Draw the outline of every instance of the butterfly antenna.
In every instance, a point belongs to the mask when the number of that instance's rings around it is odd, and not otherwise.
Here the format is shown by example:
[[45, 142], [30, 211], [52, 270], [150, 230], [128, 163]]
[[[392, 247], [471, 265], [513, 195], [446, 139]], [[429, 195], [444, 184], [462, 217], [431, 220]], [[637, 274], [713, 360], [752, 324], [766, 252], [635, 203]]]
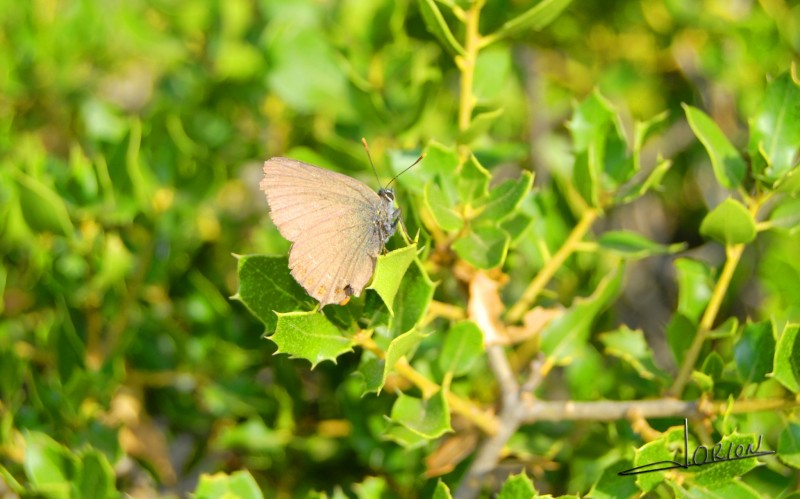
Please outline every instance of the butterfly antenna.
[[385, 188], [388, 188], [397, 178], [410, 169], [415, 166], [423, 160], [426, 155], [425, 153], [422, 153], [413, 163], [398, 174], [387, 184]]
[[365, 149], [369, 161], [377, 180], [379, 185], [380, 185], [380, 179], [378, 176], [377, 171], [372, 160], [368, 144], [365, 138], [362, 137], [362, 143]]

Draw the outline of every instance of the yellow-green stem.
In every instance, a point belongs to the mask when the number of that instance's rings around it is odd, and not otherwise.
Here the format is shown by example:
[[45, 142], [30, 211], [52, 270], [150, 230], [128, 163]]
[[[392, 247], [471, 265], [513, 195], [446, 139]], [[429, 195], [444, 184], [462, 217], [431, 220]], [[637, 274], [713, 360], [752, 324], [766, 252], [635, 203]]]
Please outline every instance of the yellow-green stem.
[[683, 363], [670, 391], [671, 395], [678, 397], [682, 392], [690, 376], [702, 348], [709, 335], [733, 276], [746, 244], [738, 244], [727, 248], [726, 253], [726, 260], [706, 309], [699, 324], [697, 333], [690, 347], [685, 356]]
[[459, 105], [458, 126], [462, 133], [470, 127], [475, 101], [473, 93], [473, 88], [475, 69], [480, 42], [479, 25], [480, 11], [484, 2], [476, 2], [473, 6], [465, 12], [464, 20], [465, 24], [465, 55], [459, 58], [458, 63], [461, 72]]
[[600, 213], [595, 209], [587, 209], [583, 213], [578, 223], [560, 248], [544, 266], [528, 286], [517, 303], [510, 308], [506, 317], [508, 323], [514, 323], [520, 321], [525, 313], [529, 310], [541, 292], [570, 255], [575, 251], [584, 236]]

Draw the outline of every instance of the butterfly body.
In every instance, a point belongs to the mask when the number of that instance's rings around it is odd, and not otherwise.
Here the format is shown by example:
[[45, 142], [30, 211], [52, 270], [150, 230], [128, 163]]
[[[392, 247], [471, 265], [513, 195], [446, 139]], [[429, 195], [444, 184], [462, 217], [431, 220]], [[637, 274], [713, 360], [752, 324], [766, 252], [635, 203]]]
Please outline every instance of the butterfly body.
[[381, 189], [377, 193], [364, 184], [350, 177], [289, 158], [276, 157], [265, 162], [263, 170], [265, 175], [260, 185], [266, 195], [273, 221], [282, 235], [293, 244], [288, 255], [292, 275], [303, 288], [323, 306], [333, 303], [342, 304], [352, 295], [359, 296], [373, 274], [377, 257], [382, 251], [386, 242], [394, 233], [401, 213], [394, 205], [394, 192], [390, 189]]

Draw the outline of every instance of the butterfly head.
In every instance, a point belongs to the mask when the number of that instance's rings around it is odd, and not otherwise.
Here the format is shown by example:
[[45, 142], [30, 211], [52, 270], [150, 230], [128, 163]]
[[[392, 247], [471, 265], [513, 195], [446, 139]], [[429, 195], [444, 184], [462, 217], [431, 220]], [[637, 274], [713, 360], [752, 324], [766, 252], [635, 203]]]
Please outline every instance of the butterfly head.
[[395, 196], [394, 189], [390, 188], [381, 188], [378, 192], [379, 197], [386, 200], [390, 202], [394, 202], [395, 198]]

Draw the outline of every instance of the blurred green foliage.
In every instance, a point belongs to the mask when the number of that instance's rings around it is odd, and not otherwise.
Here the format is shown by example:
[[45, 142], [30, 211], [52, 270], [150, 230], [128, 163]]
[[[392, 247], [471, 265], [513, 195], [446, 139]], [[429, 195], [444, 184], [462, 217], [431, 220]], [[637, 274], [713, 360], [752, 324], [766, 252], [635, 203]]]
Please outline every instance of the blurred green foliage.
[[[459, 438], [483, 423], [454, 415], [451, 394], [487, 409], [497, 405], [496, 384], [467, 308], [471, 275], [482, 268], [501, 284], [506, 323], [516, 326], [535, 304], [563, 311], [531, 341], [518, 340], [510, 350], [521, 363], [541, 351], [556, 370], [535, 393], [541, 399], [632, 400], [661, 396], [680, 378], [679, 397], [724, 400], [790, 399], [798, 394], [800, 295], [800, 184], [797, 173], [800, 115], [796, 68], [800, 46], [800, 5], [790, 1], [736, 2], [680, 0], [591, 2], [498, 0], [485, 3], [476, 30], [489, 37], [471, 66], [472, 83], [463, 89], [469, 29], [456, 13], [470, 10], [471, 1], [155, 0], [132, 2], [0, 0], [0, 494], [82, 497], [173, 495], [264, 497], [326, 493], [340, 497], [449, 496], [470, 467], [461, 455], [438, 483], [429, 461], [454, 429]], [[258, 189], [263, 159], [282, 154], [373, 181], [358, 140], [367, 136], [384, 182], [426, 151], [427, 158], [398, 180], [399, 205], [420, 252], [410, 259], [399, 236], [392, 240], [372, 286], [359, 301], [317, 314], [284, 265], [289, 245], [268, 222], [266, 199]], [[773, 495], [797, 487], [798, 420], [792, 411], [725, 413], [703, 428], [705, 440], [748, 439], [759, 433], [780, 456], [762, 466], [676, 480], [653, 474], [634, 482], [610, 473], [670, 452], [676, 417], [651, 422], [661, 436], [645, 438], [627, 423], [538, 422], [519, 428], [505, 449], [534, 479], [514, 475], [502, 488], [500, 497], [526, 497], [533, 491], [614, 496], [649, 491], [682, 496], [722, 490]], [[324, 330], [327, 349], [281, 334], [297, 328]], [[560, 249], [582, 223], [589, 235], [556, 265]], [[280, 278], [281, 297], [246, 271], [258, 269]], [[529, 286], [549, 267], [554, 271], [534, 294]], [[727, 293], [713, 291], [725, 276]]]

